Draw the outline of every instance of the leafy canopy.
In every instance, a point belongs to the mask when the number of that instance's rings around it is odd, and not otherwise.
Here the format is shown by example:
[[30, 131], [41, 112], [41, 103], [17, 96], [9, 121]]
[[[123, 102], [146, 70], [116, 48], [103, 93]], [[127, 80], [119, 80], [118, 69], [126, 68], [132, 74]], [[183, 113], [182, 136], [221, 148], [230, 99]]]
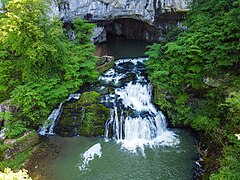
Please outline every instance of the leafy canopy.
[[231, 173], [239, 171], [238, 160], [237, 156], [233, 156], [234, 152], [239, 154], [239, 147], [236, 142], [231, 140], [234, 134], [240, 134], [239, 104], [240, 68], [240, 0], [194, 0], [191, 4], [191, 9], [184, 24], [188, 27], [186, 31], [180, 33], [178, 36], [160, 44], [155, 44], [151, 46], [146, 54], [149, 56], [149, 60], [146, 64], [149, 72], [149, 77], [154, 84], [155, 102], [157, 104], [166, 111], [174, 124], [183, 124], [192, 126], [196, 130], [201, 131], [208, 135], [214, 143], [219, 144], [223, 147], [223, 154], [225, 158], [220, 162], [223, 167], [218, 175], [212, 176], [221, 179], [237, 179], [238, 175]]
[[74, 23], [76, 38], [74, 42], [70, 41], [62, 27], [62, 23], [56, 19], [49, 16], [50, 12], [49, 0], [10, 0], [6, 6], [6, 11], [0, 21], [0, 101], [12, 98], [12, 102], [17, 105], [18, 111], [14, 118], [23, 121], [29, 126], [35, 126], [42, 123], [47, 117], [50, 111], [56, 104], [64, 99], [69, 94], [77, 90], [83, 83], [95, 81], [98, 76], [96, 69], [96, 59], [93, 55], [94, 47], [90, 42], [89, 38], [91, 35], [94, 25], [88, 23], [78, 18]]

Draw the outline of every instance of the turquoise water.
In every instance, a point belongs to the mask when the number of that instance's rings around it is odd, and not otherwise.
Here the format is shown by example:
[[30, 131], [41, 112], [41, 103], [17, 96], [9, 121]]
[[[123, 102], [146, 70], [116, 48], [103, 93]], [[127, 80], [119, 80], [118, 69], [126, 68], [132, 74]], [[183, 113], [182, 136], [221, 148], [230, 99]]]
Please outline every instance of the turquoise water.
[[[125, 179], [162, 179], [185, 180], [193, 178], [194, 168], [194, 159], [196, 159], [196, 152], [194, 146], [194, 139], [190, 132], [178, 129], [173, 130], [179, 136], [180, 144], [174, 147], [157, 147], [153, 148], [145, 147], [144, 156], [141, 151], [134, 153], [121, 149], [120, 145], [113, 141], [105, 142], [103, 138], [90, 138], [82, 137], [66, 138], [56, 136], [49, 139], [51, 146], [57, 146], [60, 151], [57, 157], [53, 159], [50, 158], [45, 161], [45, 176], [49, 179], [55, 180], [82, 179], [95, 179], [93, 180], [112, 179], [116, 180]], [[100, 143], [102, 156], [101, 157], [95, 156], [93, 160], [89, 161], [88, 166], [83, 170], [78, 169], [83, 163], [84, 159], [82, 156], [88, 149], [98, 143]]]

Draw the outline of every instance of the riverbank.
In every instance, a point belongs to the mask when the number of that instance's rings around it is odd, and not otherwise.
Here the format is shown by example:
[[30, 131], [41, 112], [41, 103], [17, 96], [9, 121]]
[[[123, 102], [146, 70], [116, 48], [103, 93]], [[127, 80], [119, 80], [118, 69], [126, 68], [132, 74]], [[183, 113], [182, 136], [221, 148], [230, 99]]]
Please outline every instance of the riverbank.
[[37, 151], [34, 151], [32, 155], [25, 165], [22, 167], [25, 169], [27, 169], [30, 176], [33, 180], [47, 180], [51, 179], [51, 175], [47, 175], [46, 170], [47, 172], [47, 168], [45, 165], [47, 161], [49, 161], [53, 160], [59, 156], [61, 149], [60, 147], [64, 145], [62, 144], [57, 144], [58, 140], [54, 145], [51, 141], [51, 138], [47, 137], [42, 137], [41, 140], [41, 142], [36, 150]]

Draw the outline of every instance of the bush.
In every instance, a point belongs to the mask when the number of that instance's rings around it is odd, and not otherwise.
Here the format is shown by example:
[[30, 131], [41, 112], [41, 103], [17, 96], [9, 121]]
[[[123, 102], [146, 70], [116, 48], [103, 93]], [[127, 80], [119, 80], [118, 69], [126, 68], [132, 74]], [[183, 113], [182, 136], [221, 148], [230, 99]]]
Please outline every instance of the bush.
[[6, 136], [11, 139], [16, 137], [24, 133], [27, 129], [24, 124], [23, 122], [19, 121], [13, 122], [9, 121], [5, 126], [6, 130], [5, 131]]

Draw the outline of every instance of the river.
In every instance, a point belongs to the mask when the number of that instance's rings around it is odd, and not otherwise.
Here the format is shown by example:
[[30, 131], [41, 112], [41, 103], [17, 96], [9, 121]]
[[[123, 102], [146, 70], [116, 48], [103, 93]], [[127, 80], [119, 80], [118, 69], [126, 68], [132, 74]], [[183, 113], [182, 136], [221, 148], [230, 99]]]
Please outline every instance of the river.
[[152, 89], [151, 84], [147, 78], [144, 63], [147, 59], [142, 57], [146, 43], [142, 41], [134, 40], [128, 40], [119, 38], [109, 40], [107, 46], [107, 54], [119, 58], [115, 63], [115, 68], [108, 71], [104, 75], [99, 78], [101, 89], [111, 86], [114, 88], [114, 93], [102, 95], [102, 103], [110, 109], [109, 119], [106, 122], [105, 136], [100, 137], [90, 138], [80, 136], [70, 137], [61, 137], [57, 135], [48, 137], [48, 142], [50, 149], [45, 151], [45, 155], [35, 163], [35, 170], [31, 170], [30, 174], [36, 179], [69, 180], [82, 179], [91, 179], [95, 180], [110, 179], [118, 180], [123, 179], [162, 179], [185, 180], [194, 178], [195, 162], [197, 155], [194, 145], [195, 141], [193, 134], [189, 131], [182, 129], [169, 129], [165, 118], [161, 111], [156, 108], [152, 103]]

